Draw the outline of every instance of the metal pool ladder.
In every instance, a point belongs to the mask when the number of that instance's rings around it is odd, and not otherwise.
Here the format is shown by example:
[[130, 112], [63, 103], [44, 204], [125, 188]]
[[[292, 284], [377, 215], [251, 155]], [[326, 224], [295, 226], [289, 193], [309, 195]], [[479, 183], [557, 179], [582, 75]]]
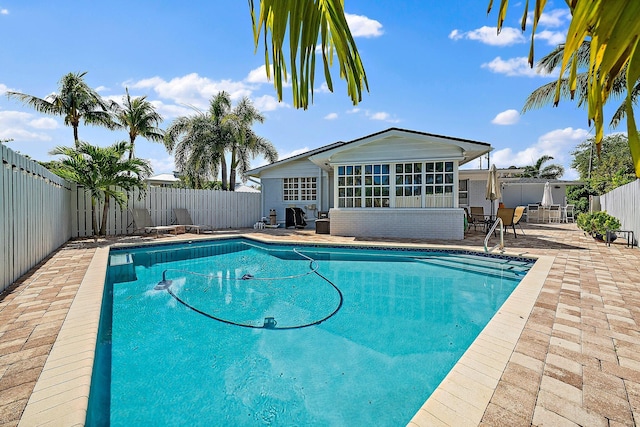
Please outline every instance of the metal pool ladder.
[[[502, 252], [504, 249], [504, 227], [503, 223], [502, 218], [498, 217], [488, 232], [485, 238], [484, 243], [484, 251], [488, 253], [493, 251], [498, 247]], [[500, 227], [500, 242], [490, 249], [488, 249], [488, 242], [493, 232], [495, 231], [499, 223]]]

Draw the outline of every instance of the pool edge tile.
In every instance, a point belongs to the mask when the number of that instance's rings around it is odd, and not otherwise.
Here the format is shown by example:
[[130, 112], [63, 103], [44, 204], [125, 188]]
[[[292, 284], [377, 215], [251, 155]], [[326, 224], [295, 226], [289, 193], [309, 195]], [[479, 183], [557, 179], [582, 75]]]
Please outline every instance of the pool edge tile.
[[[92, 342], [95, 349], [95, 338], [91, 341], [88, 336], [97, 336], [108, 257], [110, 247], [103, 247], [96, 250], [70, 307], [57, 339], [53, 346], [19, 422], [18, 426], [71, 425], [83, 425], [86, 414], [94, 355], [84, 355], [66, 363], [69, 349], [87, 349]], [[76, 371], [89, 372], [71, 379], [61, 374], [61, 370], [69, 372]], [[81, 334], [87, 337], [74, 342]]]
[[[509, 345], [510, 352], [509, 357], [497, 356], [495, 368], [500, 365], [501, 369], [493, 369], [488, 373], [486, 369], [478, 370], [488, 382], [494, 383], [492, 389], [496, 386], [514, 350], [535, 302], [554, 261], [553, 257], [541, 256], [480, 334], [420, 409], [410, 421], [409, 425], [424, 427], [430, 426], [429, 420], [437, 419], [445, 425], [456, 426], [479, 425], [493, 395], [493, 392], [482, 402], [474, 402], [478, 407], [485, 408], [478, 412], [470, 419], [468, 414], [460, 414], [442, 401], [442, 396], [452, 396], [461, 395], [455, 399], [464, 399], [465, 383], [469, 381], [476, 381], [470, 373], [462, 373], [477, 367], [486, 367], [486, 359], [488, 355], [480, 349], [475, 348], [480, 341], [498, 338], [504, 343]], [[514, 316], [511, 307], [515, 307], [517, 313], [522, 313], [523, 320], [517, 324], [519, 332], [512, 329], [505, 335], [505, 324], [502, 319]], [[519, 303], [514, 306], [512, 298]], [[510, 313], [505, 316], [500, 313]], [[502, 312], [503, 306], [507, 308]]]

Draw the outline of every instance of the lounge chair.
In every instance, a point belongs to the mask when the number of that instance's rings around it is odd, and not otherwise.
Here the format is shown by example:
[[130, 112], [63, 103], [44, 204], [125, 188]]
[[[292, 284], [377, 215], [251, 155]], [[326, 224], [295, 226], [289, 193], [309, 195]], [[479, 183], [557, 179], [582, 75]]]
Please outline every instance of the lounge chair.
[[157, 238], [160, 232], [172, 232], [177, 236], [179, 227], [174, 225], [168, 226], [156, 226], [154, 225], [148, 210], [144, 208], [135, 208], [132, 213], [133, 213], [135, 232], [142, 230], [146, 233], [151, 233], [155, 232]]
[[212, 231], [213, 227], [209, 225], [194, 225], [192, 219], [188, 210], [183, 208], [177, 208], [173, 210], [176, 220], [178, 226], [184, 226], [186, 231], [194, 230], [199, 235], [201, 230], [207, 230]]

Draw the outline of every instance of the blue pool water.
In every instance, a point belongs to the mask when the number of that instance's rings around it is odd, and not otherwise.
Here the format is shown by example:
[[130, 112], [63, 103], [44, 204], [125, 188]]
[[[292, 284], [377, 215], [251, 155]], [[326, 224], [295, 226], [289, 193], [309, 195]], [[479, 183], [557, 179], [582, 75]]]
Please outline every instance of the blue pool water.
[[406, 424], [443, 379], [533, 264], [531, 260], [481, 257], [462, 253], [268, 245], [245, 240], [230, 240], [118, 250], [111, 250], [87, 420], [87, 425], [129, 426], [134, 425], [243, 425], [394, 426]]

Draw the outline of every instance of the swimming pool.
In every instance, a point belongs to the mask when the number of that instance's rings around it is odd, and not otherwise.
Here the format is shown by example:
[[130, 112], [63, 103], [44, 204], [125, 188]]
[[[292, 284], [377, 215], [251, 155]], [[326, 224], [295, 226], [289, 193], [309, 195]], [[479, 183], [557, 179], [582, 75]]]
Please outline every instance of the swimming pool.
[[236, 239], [216, 242], [146, 248], [112, 250], [105, 301], [114, 303], [104, 306], [87, 425], [175, 424], [292, 425], [395, 425], [407, 423], [502, 304], [532, 264], [530, 259], [480, 257], [457, 251], [444, 252], [271, 245]]

